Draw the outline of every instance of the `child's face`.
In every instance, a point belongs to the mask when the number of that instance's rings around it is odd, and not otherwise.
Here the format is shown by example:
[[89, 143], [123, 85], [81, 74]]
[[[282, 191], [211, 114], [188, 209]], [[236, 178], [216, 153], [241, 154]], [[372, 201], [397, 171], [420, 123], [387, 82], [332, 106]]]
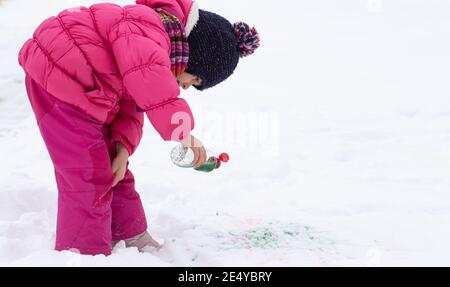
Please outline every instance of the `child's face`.
[[193, 85], [197, 86], [201, 86], [202, 84], [202, 80], [198, 77], [194, 75], [193, 75], [186, 72], [183, 73], [177, 77], [177, 81], [180, 87], [181, 87], [185, 90], [186, 90]]

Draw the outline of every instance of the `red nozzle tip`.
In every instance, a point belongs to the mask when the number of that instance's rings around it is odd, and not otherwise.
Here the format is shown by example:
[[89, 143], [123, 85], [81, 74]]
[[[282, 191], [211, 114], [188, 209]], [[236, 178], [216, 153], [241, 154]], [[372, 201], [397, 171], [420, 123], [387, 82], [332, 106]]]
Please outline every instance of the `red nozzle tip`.
[[226, 153], [222, 153], [221, 155], [220, 153], [219, 160], [221, 161], [225, 163], [226, 163], [228, 162], [230, 158], [228, 154]]
[[216, 165], [215, 169], [219, 169], [221, 165], [221, 160], [217, 158], [216, 161]]

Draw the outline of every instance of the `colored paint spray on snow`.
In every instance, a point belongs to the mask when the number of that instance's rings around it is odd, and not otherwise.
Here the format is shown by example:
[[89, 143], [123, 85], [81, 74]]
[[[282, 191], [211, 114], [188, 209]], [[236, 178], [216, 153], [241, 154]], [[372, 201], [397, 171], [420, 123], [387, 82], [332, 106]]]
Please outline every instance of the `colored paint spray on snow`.
[[[185, 168], [193, 168], [192, 163], [194, 159], [194, 153], [191, 148], [184, 147], [183, 145], [178, 145], [172, 149], [171, 154], [171, 159], [174, 164], [180, 167]], [[213, 153], [207, 150], [207, 156], [208, 160], [198, 167], [193, 169], [195, 170], [208, 173], [216, 169], [220, 168], [222, 162], [225, 163], [229, 161], [229, 155], [225, 153], [220, 154], [218, 157], [214, 156], [213, 157]]]

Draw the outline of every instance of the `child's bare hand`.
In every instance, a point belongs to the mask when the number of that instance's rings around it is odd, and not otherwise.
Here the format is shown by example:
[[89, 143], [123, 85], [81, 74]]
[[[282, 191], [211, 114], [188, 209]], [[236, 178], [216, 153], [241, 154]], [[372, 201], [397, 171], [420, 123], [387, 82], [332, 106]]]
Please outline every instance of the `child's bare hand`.
[[112, 165], [112, 170], [115, 177], [111, 187], [115, 187], [120, 181], [124, 179], [126, 172], [129, 155], [127, 150], [121, 143], [117, 142], [116, 146], [117, 152], [116, 158], [113, 160]]
[[190, 136], [185, 139], [185, 140], [181, 142], [185, 148], [186, 147], [191, 148], [194, 154], [193, 165], [194, 168], [201, 166], [207, 159], [207, 154], [206, 150], [201, 141], [194, 137], [194, 136], [190, 135]]

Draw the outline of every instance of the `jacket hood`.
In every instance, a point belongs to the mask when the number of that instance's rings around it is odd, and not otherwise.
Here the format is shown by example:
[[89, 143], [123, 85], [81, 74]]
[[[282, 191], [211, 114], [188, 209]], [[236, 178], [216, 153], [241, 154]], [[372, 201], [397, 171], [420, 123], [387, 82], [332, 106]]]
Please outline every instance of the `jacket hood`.
[[144, 5], [154, 9], [159, 8], [165, 9], [166, 11], [175, 15], [180, 21], [184, 25], [187, 36], [190, 34], [199, 19], [199, 7], [197, 1], [187, 0], [137, 0], [136, 4]]

